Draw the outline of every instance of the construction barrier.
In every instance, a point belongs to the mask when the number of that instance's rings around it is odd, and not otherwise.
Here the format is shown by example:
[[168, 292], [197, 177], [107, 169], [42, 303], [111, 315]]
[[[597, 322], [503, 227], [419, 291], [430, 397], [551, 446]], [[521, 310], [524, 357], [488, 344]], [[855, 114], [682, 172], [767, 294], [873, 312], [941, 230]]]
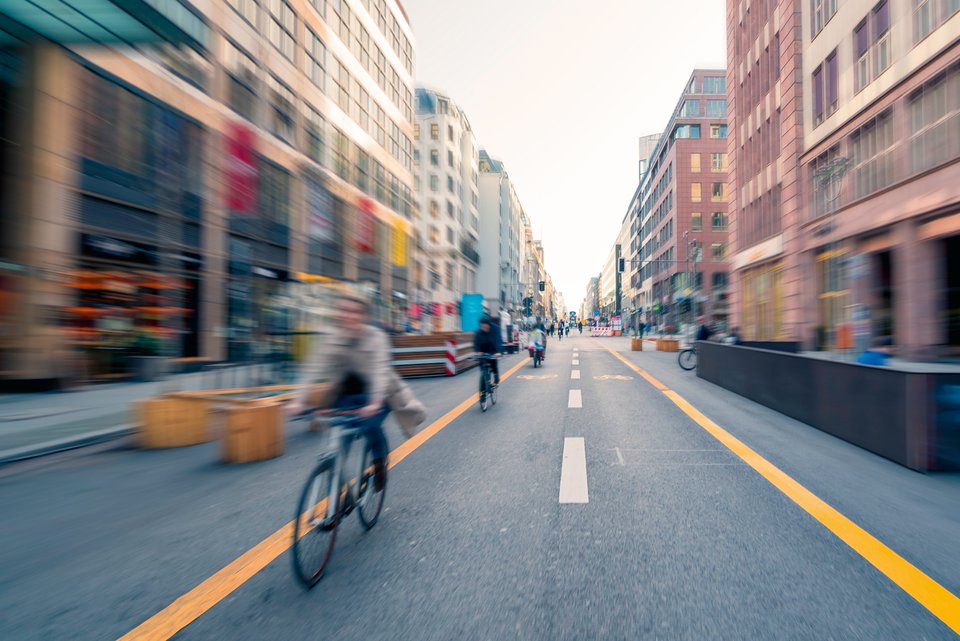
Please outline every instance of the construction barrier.
[[404, 378], [427, 376], [453, 376], [476, 365], [476, 361], [469, 359], [473, 352], [473, 334], [465, 332], [448, 332], [428, 335], [406, 335], [394, 336], [392, 351], [393, 359], [392, 363], [397, 372]]

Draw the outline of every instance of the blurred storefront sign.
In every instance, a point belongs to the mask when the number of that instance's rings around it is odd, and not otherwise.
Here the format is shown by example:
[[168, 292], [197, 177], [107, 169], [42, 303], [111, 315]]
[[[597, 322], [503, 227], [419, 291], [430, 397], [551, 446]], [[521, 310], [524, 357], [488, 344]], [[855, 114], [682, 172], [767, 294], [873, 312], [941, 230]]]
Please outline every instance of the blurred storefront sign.
[[395, 266], [406, 267], [408, 258], [407, 253], [408, 237], [407, 230], [408, 224], [402, 221], [396, 221], [392, 231], [393, 235], [392, 240], [392, 262]]
[[373, 253], [375, 249], [376, 237], [376, 218], [373, 201], [367, 198], [361, 198], [358, 203], [358, 208], [355, 232], [355, 242], [358, 250], [365, 253]]
[[310, 238], [325, 242], [333, 241], [335, 237], [335, 202], [332, 195], [323, 183], [323, 179], [318, 172], [308, 170], [306, 174], [307, 190], [307, 208], [308, 234]]

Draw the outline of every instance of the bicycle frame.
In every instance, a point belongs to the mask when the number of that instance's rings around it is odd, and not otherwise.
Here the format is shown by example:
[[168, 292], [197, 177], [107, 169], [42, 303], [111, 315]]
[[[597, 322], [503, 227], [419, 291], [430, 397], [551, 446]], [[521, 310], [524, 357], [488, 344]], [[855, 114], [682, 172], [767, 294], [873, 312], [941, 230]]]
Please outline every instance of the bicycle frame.
[[[333, 440], [334, 446], [330, 452], [334, 457], [334, 470], [327, 493], [328, 499], [325, 520], [328, 522], [335, 518], [340, 507], [339, 501], [335, 500], [342, 488], [346, 485], [347, 496], [352, 499], [358, 499], [354, 494], [355, 490], [345, 477], [344, 473], [353, 441], [365, 438], [361, 428], [345, 428], [344, 425], [359, 422], [361, 418], [354, 416], [337, 416], [330, 421], [332, 425], [329, 438]], [[358, 488], [364, 471], [364, 458], [361, 452], [359, 459], [356, 480]]]

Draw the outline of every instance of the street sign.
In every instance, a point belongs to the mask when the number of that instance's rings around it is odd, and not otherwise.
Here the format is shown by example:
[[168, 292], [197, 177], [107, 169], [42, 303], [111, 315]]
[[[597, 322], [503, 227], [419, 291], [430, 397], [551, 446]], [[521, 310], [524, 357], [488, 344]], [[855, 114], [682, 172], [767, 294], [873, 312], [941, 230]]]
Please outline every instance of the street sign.
[[468, 332], [475, 332], [479, 330], [480, 321], [483, 315], [483, 294], [475, 293], [462, 295], [461, 304], [461, 331]]

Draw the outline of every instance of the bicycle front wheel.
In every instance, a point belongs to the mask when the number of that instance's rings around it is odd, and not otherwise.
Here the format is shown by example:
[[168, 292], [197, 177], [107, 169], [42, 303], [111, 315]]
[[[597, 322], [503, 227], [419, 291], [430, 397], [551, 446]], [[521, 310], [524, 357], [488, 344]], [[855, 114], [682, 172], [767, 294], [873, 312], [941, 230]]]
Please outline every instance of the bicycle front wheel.
[[363, 455], [363, 465], [358, 487], [358, 516], [365, 529], [370, 530], [377, 522], [383, 506], [385, 495], [386, 477], [382, 488], [378, 490], [376, 486], [372, 452], [369, 447], [365, 447]]
[[687, 371], [693, 370], [697, 364], [697, 355], [696, 350], [689, 348], [680, 351], [678, 355], [678, 363], [681, 368]]
[[[298, 580], [309, 590], [322, 578], [323, 572], [331, 558], [339, 522], [339, 503], [340, 491], [330, 492], [334, 482], [334, 458], [330, 457], [320, 462], [310, 475], [301, 495], [294, 521], [292, 556], [294, 573]], [[329, 500], [338, 501], [334, 507], [332, 520], [327, 518]]]

